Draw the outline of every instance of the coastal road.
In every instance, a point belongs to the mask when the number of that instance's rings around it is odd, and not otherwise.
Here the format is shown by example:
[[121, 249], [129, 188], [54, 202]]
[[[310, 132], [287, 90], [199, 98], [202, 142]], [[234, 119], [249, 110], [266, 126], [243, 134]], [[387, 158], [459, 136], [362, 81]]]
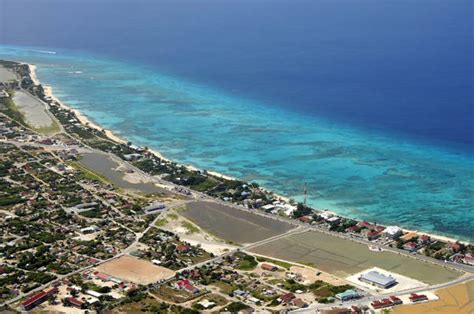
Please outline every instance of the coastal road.
[[[314, 231], [321, 232], [325, 234], [338, 237], [346, 240], [355, 242], [369, 246], [375, 246], [383, 250], [402, 255], [434, 264], [444, 267], [448, 267], [463, 272], [474, 273], [474, 267], [468, 265], [439, 260], [419, 254], [414, 254], [401, 249], [372, 242], [361, 238], [357, 238], [349, 234], [330, 231], [328, 229], [303, 223], [297, 220], [274, 215], [257, 210], [249, 209], [241, 205], [227, 202], [213, 198], [203, 193], [193, 191], [189, 201], [196, 200], [203, 200], [217, 203], [221, 205], [230, 207], [262, 216], [267, 218], [286, 222], [295, 226], [304, 228], [308, 231]], [[0, 142], [11, 143], [17, 146], [29, 145], [43, 148], [47, 150], [61, 150], [76, 149], [79, 153], [93, 152], [107, 155], [120, 164], [124, 164], [129, 168], [152, 181], [163, 186], [167, 186], [171, 192], [176, 193], [173, 189], [182, 186], [160, 179], [145, 172], [126, 161], [122, 160], [112, 153], [108, 153], [87, 147], [54, 145], [47, 145], [36, 143], [29, 143], [1, 140]]]
[[[474, 267], [467, 265], [446, 261], [442, 261], [429, 257], [423, 255], [410, 253], [404, 250], [379, 244], [360, 238], [356, 238], [348, 234], [330, 231], [325, 228], [309, 225], [294, 219], [291, 219], [270, 214], [257, 210], [249, 209], [243, 206], [219, 200], [202, 193], [193, 191], [191, 200], [204, 200], [217, 203], [222, 205], [227, 206], [240, 210], [245, 211], [272, 219], [286, 222], [290, 224], [304, 228], [309, 231], [314, 231], [321, 232], [325, 234], [337, 237], [369, 246], [375, 246], [384, 250], [389, 251], [395, 254], [400, 254], [412, 258], [421, 260], [444, 267], [449, 267], [462, 272], [474, 273]], [[169, 187], [170, 191], [175, 187], [181, 186], [163, 180], [150, 175], [127, 162], [110, 153], [106, 153], [92, 148], [86, 148], [77, 146], [47, 145], [36, 143], [0, 140], [0, 142], [10, 143], [20, 147], [24, 145], [39, 147], [49, 150], [62, 150], [75, 149], [80, 152], [95, 152], [107, 155], [116, 161], [126, 165], [134, 171], [148, 178], [149, 180]]]

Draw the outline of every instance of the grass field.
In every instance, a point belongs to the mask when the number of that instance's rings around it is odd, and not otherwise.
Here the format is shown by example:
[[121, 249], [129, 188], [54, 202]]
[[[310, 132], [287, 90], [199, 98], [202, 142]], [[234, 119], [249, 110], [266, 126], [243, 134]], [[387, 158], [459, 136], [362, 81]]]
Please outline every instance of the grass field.
[[293, 264], [286, 262], [272, 259], [264, 257], [257, 256], [257, 261], [262, 262], [270, 263], [284, 268], [288, 270], [293, 266], [294, 266]]
[[460, 274], [453, 270], [447, 268], [417, 260], [409, 257], [388, 252], [374, 252], [369, 250], [367, 246], [356, 242], [325, 234], [318, 232], [306, 232], [276, 240], [264, 245], [251, 249], [254, 253], [309, 265], [313, 266], [321, 270], [344, 278], [351, 274], [356, 273], [375, 266], [390, 271], [430, 284], [442, 283], [457, 278]]
[[219, 288], [221, 293], [226, 294], [231, 294], [234, 290], [238, 288], [237, 285], [224, 282], [220, 281], [216, 282], [211, 284], [211, 285], [216, 287]]
[[457, 285], [437, 291], [436, 293], [440, 298], [439, 300], [431, 302], [415, 305], [403, 305], [395, 307], [391, 313], [396, 314], [432, 314], [430, 313], [449, 314], [453, 313], [460, 314], [474, 313], [474, 280], [469, 281], [469, 282]]
[[270, 237], [287, 232], [294, 227], [287, 223], [264, 217], [227, 206], [218, 204], [213, 202], [197, 201], [186, 204], [186, 210], [180, 213], [181, 214], [192, 221], [200, 227], [222, 239], [240, 244], [257, 242]]

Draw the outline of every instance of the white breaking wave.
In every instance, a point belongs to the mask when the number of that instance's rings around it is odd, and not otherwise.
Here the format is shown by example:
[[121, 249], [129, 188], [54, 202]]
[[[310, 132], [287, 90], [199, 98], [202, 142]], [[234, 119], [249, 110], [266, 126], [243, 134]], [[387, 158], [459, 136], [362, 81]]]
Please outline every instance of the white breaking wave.
[[48, 54], [56, 54], [58, 53], [54, 51], [42, 50], [33, 50], [31, 51], [38, 52]]

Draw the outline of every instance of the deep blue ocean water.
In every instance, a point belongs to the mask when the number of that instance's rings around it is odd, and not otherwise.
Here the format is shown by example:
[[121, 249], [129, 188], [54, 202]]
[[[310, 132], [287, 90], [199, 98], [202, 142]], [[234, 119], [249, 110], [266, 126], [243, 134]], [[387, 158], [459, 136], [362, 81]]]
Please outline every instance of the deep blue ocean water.
[[300, 201], [304, 182], [308, 182], [311, 204], [319, 208], [327, 208], [350, 216], [474, 240], [474, 177], [472, 13], [470, 1], [460, 1], [337, 1], [183, 1], [106, 1], [90, 2], [47, 0], [41, 2], [3, 0], [0, 6], [0, 57], [37, 63], [39, 79], [53, 86], [56, 94], [69, 105], [79, 109], [95, 121], [136, 143], [156, 148], [170, 158], [258, 183]]

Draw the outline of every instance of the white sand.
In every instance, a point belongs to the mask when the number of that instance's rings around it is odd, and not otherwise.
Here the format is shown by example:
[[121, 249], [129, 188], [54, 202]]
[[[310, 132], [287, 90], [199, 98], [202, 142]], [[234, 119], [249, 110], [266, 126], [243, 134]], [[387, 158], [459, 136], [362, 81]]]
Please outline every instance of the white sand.
[[32, 80], [35, 85], [40, 85], [40, 83], [37, 77], [36, 72], [36, 66], [32, 64], [28, 64], [30, 75], [31, 80]]

